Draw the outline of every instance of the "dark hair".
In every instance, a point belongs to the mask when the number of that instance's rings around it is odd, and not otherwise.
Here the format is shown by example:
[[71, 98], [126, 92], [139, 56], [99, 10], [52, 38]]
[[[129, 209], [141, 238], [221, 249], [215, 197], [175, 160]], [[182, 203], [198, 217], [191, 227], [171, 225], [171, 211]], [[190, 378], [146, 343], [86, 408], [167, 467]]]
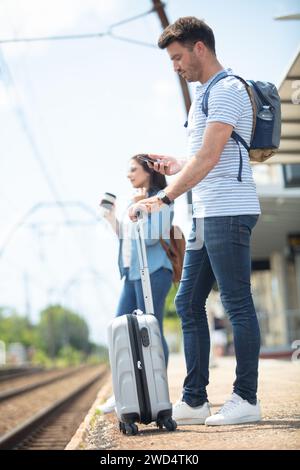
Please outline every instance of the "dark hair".
[[139, 159], [139, 156], [146, 156], [146, 154], [137, 154], [130, 159], [134, 160], [143, 167], [143, 168], [150, 176], [149, 189], [152, 190], [159, 190], [164, 189], [167, 185], [167, 184], [165, 176], [160, 173], [159, 173], [148, 166], [147, 162], [144, 161]]
[[215, 55], [215, 38], [212, 30], [204, 21], [192, 16], [180, 17], [176, 22], [168, 26], [161, 35], [158, 41], [159, 48], [164, 49], [174, 42], [177, 41], [187, 48], [192, 48], [197, 41], [202, 41], [208, 49], [210, 49]]

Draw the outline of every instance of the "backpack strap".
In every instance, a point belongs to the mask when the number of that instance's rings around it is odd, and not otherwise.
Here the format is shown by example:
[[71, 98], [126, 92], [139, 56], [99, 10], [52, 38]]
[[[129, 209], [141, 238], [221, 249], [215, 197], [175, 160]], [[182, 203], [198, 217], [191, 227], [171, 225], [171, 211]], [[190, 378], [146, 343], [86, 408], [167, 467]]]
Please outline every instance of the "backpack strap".
[[[208, 118], [208, 102], [210, 90], [216, 83], [225, 78], [229, 76], [232, 76], [238, 79], [245, 85], [247, 92], [249, 87], [248, 83], [241, 77], [236, 75], [230, 75], [226, 72], [222, 72], [216, 76], [208, 86], [204, 94], [202, 102], [202, 111]], [[238, 146], [239, 150], [239, 155], [240, 159], [238, 175], [237, 178], [240, 183], [242, 180], [242, 165], [243, 167], [242, 154], [240, 144], [242, 144], [245, 149], [249, 152], [250, 148], [244, 139], [238, 134], [234, 131], [232, 131], [231, 138], [235, 141]], [[254, 84], [256, 89], [256, 85]], [[251, 83], [252, 85], [252, 80]]]
[[210, 91], [210, 90], [216, 83], [225, 78], [229, 75], [228, 74], [226, 71], [222, 71], [224, 72], [219, 73], [211, 82], [208, 86], [204, 94], [202, 102], [202, 111], [205, 115], [207, 118], [208, 114], [208, 102]]
[[242, 140], [246, 145], [247, 145], [245, 141], [236, 133], [233, 131], [231, 135], [231, 137], [236, 143], [238, 147], [239, 151], [239, 156], [240, 160], [239, 165], [239, 169], [237, 179], [240, 183], [242, 180], [242, 169], [243, 165], [242, 154], [240, 144]]

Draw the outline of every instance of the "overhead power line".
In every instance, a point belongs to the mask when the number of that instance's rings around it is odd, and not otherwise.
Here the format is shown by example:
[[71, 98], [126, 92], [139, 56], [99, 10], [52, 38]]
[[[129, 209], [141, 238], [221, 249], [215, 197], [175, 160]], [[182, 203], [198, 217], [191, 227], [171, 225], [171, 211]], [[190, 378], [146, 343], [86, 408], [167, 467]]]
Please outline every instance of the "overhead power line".
[[[13, 77], [2, 53], [0, 48], [0, 62], [2, 66], [2, 76], [7, 86], [13, 88], [17, 98], [17, 102], [14, 106], [14, 108], [20, 124], [26, 136], [31, 147], [33, 156], [37, 162], [51, 192], [55, 200], [60, 201], [61, 199], [54, 182], [50, 176], [44, 161], [34, 137], [34, 135], [29, 125], [24, 111], [21, 105], [21, 101], [18, 95], [17, 90]], [[66, 216], [65, 212], [63, 216]]]
[[[0, 258], [2, 257], [7, 247], [18, 230], [27, 223], [27, 220], [34, 214], [42, 209], [46, 209], [53, 208], [57, 207], [66, 209], [68, 207], [73, 207], [79, 208], [84, 212], [90, 215], [96, 223], [103, 222], [102, 218], [98, 216], [96, 212], [90, 207], [86, 204], [80, 201], [53, 201], [49, 202], [40, 202], [34, 205], [30, 210], [25, 213], [17, 223], [11, 229], [3, 243], [0, 247]], [[69, 220], [65, 218], [65, 225], [68, 226], [69, 224]]]
[[[37, 162], [51, 194], [54, 200], [54, 202], [60, 210], [67, 226], [69, 219], [68, 212], [64, 203], [62, 203], [62, 199], [54, 181], [48, 171], [47, 166], [41, 153], [38, 145], [35, 139], [34, 134], [28, 122], [26, 114], [21, 105], [21, 101], [12, 74], [0, 48], [0, 61], [2, 72], [2, 77], [5, 84], [13, 89], [17, 98], [17, 102], [14, 106], [14, 110], [19, 120], [21, 126], [32, 150], [32, 154]], [[76, 240], [76, 242], [80, 248], [80, 252], [85, 256], [89, 264], [93, 266], [92, 258], [87, 256], [86, 252]], [[0, 250], [0, 259], [2, 255], [2, 250]], [[14, 226], [12, 230], [14, 232]]]
[[94, 33], [80, 34], [64, 35], [48, 36], [34, 37], [18, 38], [0, 39], [0, 43], [2, 44], [31, 42], [52, 41], [70, 40], [79, 39], [88, 39], [101, 37], [107, 35], [107, 31], [103, 33]]
[[[164, 29], [170, 24], [167, 15], [165, 11], [165, 4], [160, 0], [152, 0], [153, 4], [161, 23], [162, 28]], [[186, 80], [182, 76], [178, 75], [179, 80], [181, 89], [183, 96], [187, 117], [191, 106], [191, 100], [188, 86]], [[187, 200], [189, 214], [191, 212], [192, 204], [192, 193], [190, 189], [187, 193]]]
[[157, 45], [149, 43], [131, 38], [120, 36], [118, 34], [118, 36], [112, 33], [110, 33], [109, 36], [113, 39], [138, 45], [148, 47], [157, 49]]
[[[36, 37], [8, 38], [0, 39], [0, 44], [18, 43], [31, 42], [52, 41], [73, 40], [100, 38], [107, 36], [115, 39], [132, 43], [148, 47], [156, 48], [156, 45], [134, 39], [135, 38], [129, 38], [113, 34], [113, 29], [151, 14], [157, 10], [157, 6], [153, 6], [151, 9], [143, 13], [133, 16], [112, 24], [108, 27], [106, 31], [94, 33], [73, 34], [69, 35], [53, 35]], [[166, 5], [163, 3], [164, 7]]]

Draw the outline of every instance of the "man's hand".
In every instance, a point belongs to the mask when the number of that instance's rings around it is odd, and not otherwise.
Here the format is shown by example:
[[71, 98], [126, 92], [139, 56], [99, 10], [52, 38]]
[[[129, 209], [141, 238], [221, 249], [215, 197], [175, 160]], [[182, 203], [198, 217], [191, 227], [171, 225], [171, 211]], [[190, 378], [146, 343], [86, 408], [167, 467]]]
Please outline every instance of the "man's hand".
[[218, 163], [223, 150], [231, 135], [233, 128], [231, 125], [219, 122], [210, 122], [207, 126], [203, 135], [203, 142], [201, 147], [194, 156], [189, 159], [175, 179], [165, 188], [165, 190], [170, 200], [174, 200], [182, 194], [193, 188], [197, 184], [204, 179], [207, 175]]
[[133, 222], [137, 220], [137, 212], [143, 212], [150, 213], [159, 211], [163, 203], [160, 199], [155, 196], [149, 198], [141, 200], [138, 202], [130, 206], [129, 211], [128, 213], [129, 217]]
[[149, 167], [154, 169], [156, 171], [164, 175], [168, 175], [169, 176], [177, 174], [182, 168], [184, 165], [184, 161], [180, 161], [180, 160], [173, 157], [153, 154], [149, 154], [149, 157], [156, 160], [159, 160], [159, 163], [148, 163]]

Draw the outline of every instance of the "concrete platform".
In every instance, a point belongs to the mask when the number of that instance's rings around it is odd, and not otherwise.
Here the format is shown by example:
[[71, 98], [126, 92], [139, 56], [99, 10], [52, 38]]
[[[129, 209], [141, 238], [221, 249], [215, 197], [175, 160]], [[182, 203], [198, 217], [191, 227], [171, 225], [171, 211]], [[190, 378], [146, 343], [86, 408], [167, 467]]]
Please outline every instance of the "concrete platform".
[[[146, 450], [172, 450], [231, 449], [300, 449], [300, 359], [295, 362], [282, 360], [262, 359], [260, 363], [259, 386], [259, 397], [262, 407], [263, 419], [260, 423], [243, 425], [216, 427], [208, 427], [204, 425], [188, 426], [181, 426], [175, 433], [169, 433], [165, 430], [159, 431], [153, 423], [147, 426], [139, 425], [140, 434], [136, 436], [125, 436], [119, 432], [116, 414], [100, 415], [95, 408], [111, 394], [111, 383], [107, 382], [106, 389], [101, 391], [88, 416], [83, 424], [67, 447], [69, 450], [73, 449]], [[208, 388], [209, 399], [213, 406], [212, 411], [216, 412], [231, 393], [234, 378], [235, 362], [234, 358], [221, 358], [216, 361], [215, 367], [211, 368], [210, 379], [210, 384]], [[185, 373], [184, 359], [182, 355], [170, 355], [169, 378], [171, 401], [175, 401], [181, 396], [181, 389]]]

